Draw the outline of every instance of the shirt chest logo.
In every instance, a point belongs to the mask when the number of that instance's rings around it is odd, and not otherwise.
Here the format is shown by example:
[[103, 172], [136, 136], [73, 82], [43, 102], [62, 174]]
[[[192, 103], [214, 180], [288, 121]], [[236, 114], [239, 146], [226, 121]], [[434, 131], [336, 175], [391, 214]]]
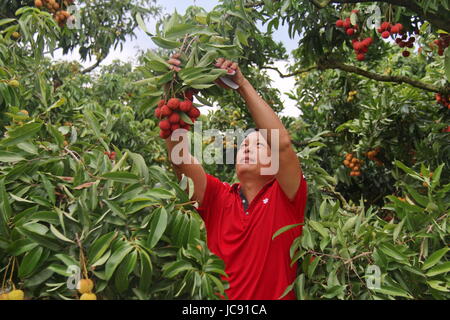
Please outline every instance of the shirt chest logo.
[[267, 204], [269, 202], [269, 198], [266, 198], [262, 200], [263, 204]]

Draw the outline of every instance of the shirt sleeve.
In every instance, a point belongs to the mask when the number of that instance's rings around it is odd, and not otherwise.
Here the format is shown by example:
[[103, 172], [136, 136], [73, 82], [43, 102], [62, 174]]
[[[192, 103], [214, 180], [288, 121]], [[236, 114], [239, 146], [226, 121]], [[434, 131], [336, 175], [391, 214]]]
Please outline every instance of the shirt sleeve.
[[222, 197], [221, 196], [226, 188], [225, 184], [215, 177], [209, 174], [206, 174], [207, 182], [204, 197], [201, 205], [197, 210], [200, 215], [205, 222], [206, 223], [209, 219], [214, 210], [218, 205]]
[[290, 200], [286, 195], [279, 184], [278, 185], [281, 193], [283, 193], [284, 197], [286, 197], [290, 204], [294, 207], [294, 211], [296, 215], [295, 218], [299, 220], [300, 222], [304, 222], [304, 214], [307, 200], [307, 196], [308, 192], [307, 183], [305, 178], [302, 174], [300, 183], [296, 193], [294, 199]]

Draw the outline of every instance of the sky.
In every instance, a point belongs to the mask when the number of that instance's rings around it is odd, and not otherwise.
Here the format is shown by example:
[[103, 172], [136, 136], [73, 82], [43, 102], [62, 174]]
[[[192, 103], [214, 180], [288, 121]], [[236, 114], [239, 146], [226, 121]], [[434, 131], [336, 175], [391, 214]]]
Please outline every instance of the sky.
[[[101, 65], [106, 65], [117, 59], [121, 60], [125, 62], [134, 61], [138, 50], [155, 49], [156, 47], [150, 37], [139, 29], [136, 33], [138, 39], [128, 40], [123, 44], [123, 50], [118, 49], [110, 52], [107, 58], [103, 61]], [[293, 78], [280, 78], [277, 72], [273, 70], [266, 70], [273, 82], [273, 87], [278, 88], [282, 94], [281, 99], [284, 103], [285, 108], [281, 115], [287, 115], [296, 117], [301, 113], [295, 106], [295, 101], [291, 100], [285, 93], [291, 91], [294, 87], [295, 82]], [[196, 5], [201, 7], [210, 12], [219, 2], [216, 0], [157, 0], [159, 5], [163, 7], [163, 13], [172, 13], [176, 7], [177, 13], [184, 14], [186, 8], [192, 5]], [[294, 39], [290, 39], [288, 35], [287, 26], [280, 26], [279, 30], [275, 31], [273, 35], [274, 39], [283, 43], [289, 54], [293, 49], [297, 48], [298, 38]], [[80, 55], [76, 52], [63, 56], [61, 51], [57, 51], [53, 57], [58, 60], [75, 60], [80, 61]], [[289, 61], [279, 61], [274, 64], [281, 71], [286, 73], [286, 66]], [[154, 32], [155, 29], [156, 19], [145, 21], [147, 27], [150, 32]], [[86, 66], [92, 65], [95, 61], [87, 61], [83, 64]], [[261, 30], [265, 30], [264, 26], [258, 26]]]

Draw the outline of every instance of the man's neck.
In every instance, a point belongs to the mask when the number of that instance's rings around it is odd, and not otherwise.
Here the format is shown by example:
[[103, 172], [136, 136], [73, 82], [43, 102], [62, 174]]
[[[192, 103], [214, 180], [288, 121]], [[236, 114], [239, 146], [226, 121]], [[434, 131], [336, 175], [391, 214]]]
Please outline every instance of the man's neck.
[[273, 179], [273, 177], [261, 178], [263, 177], [259, 177], [256, 179], [244, 179], [240, 181], [241, 187], [241, 189], [249, 204], [250, 203], [251, 203], [258, 193], [264, 186], [266, 184]]

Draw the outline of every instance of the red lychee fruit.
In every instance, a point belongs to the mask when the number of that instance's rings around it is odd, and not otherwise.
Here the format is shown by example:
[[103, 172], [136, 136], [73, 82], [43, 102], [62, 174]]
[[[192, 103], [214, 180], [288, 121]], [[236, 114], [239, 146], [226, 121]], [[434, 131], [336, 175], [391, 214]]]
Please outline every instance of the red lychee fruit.
[[170, 109], [167, 105], [163, 105], [165, 106], [162, 106], [161, 111], [161, 116], [164, 117], [170, 116], [173, 112], [172, 109]]
[[357, 60], [360, 61], [364, 61], [365, 59], [365, 54], [363, 53], [361, 53], [357, 55]]
[[171, 126], [170, 122], [166, 119], [167, 120], [163, 120], [159, 122], [159, 126], [161, 130], [169, 130]]
[[164, 139], [166, 139], [171, 135], [171, 131], [169, 130], [160, 130], [159, 136]]
[[180, 115], [177, 113], [172, 113], [169, 117], [168, 119], [171, 124], [174, 124], [179, 123], [180, 119]]
[[382, 37], [385, 39], [389, 38], [390, 34], [390, 32], [389, 31], [385, 31], [382, 33]]
[[197, 118], [200, 116], [200, 112], [198, 108], [194, 107], [189, 111], [188, 115], [191, 117], [196, 119]]
[[346, 30], [346, 34], [349, 36], [350, 36], [354, 35], [355, 31], [353, 28], [349, 28]]
[[154, 112], [154, 116], [159, 119], [161, 116], [161, 108], [159, 107], [157, 107]]
[[404, 57], [409, 57], [410, 56], [410, 52], [406, 50], [405, 51], [404, 50], [402, 54], [403, 56]]
[[336, 21], [336, 27], [341, 28], [344, 26], [344, 21], [339, 19], [339, 20]]
[[158, 103], [158, 107], [160, 108], [165, 104], [165, 100], [160, 100]]
[[177, 98], [172, 98], [168, 101], [167, 105], [170, 109], [174, 110], [178, 109], [180, 102], [181, 101]]
[[190, 111], [193, 105], [191, 101], [187, 100], [181, 102], [179, 107], [180, 111], [187, 113]]

